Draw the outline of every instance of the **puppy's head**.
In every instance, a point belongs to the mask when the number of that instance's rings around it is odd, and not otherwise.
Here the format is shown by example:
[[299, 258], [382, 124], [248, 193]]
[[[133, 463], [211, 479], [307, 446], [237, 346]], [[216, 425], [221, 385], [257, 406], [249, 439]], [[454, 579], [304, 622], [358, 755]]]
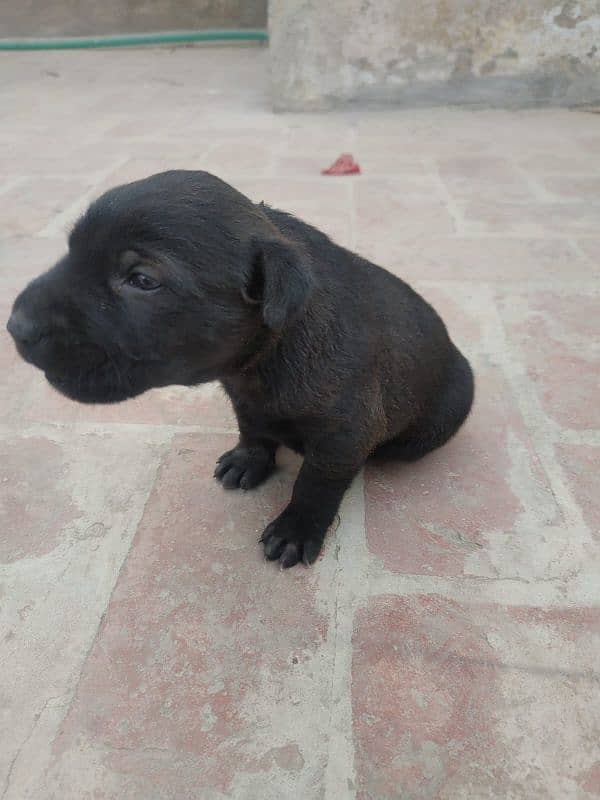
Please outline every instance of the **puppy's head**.
[[260, 207], [214, 176], [203, 172], [171, 171], [110, 190], [93, 204], [71, 232], [68, 253], [50, 270], [32, 282], [16, 300], [7, 326], [22, 357], [44, 371], [49, 382], [68, 397], [85, 402], [116, 402], [154, 387], [175, 384], [190, 385], [223, 377], [244, 367], [273, 335], [282, 335], [286, 327], [303, 312], [311, 291], [311, 273], [304, 254], [273, 227]]

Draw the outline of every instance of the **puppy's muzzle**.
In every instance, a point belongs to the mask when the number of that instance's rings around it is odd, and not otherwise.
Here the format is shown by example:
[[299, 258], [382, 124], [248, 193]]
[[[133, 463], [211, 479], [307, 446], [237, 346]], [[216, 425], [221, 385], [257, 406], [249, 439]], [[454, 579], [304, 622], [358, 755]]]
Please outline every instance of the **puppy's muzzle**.
[[15, 309], [8, 320], [7, 329], [17, 345], [26, 346], [31, 346], [37, 344], [47, 333], [44, 327], [30, 317], [21, 309]]
[[36, 366], [43, 367], [41, 361], [46, 350], [46, 343], [50, 330], [45, 324], [29, 315], [22, 307], [15, 307], [6, 326], [15, 343], [18, 352], [24, 360]]

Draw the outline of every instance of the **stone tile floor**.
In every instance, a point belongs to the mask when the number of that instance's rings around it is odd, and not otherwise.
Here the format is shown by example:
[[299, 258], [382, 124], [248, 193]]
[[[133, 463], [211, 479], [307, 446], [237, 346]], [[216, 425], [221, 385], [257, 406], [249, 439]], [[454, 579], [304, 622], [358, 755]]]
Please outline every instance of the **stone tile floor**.
[[[592, 798], [600, 796], [600, 116], [579, 111], [405, 110], [323, 115], [272, 115], [267, 108], [265, 51], [254, 47], [8, 55], [0, 57], [0, 311], [5, 319], [15, 292], [63, 251], [68, 226], [89, 200], [108, 186], [172, 166], [211, 169], [255, 198], [292, 210], [410, 281], [437, 306], [477, 371], [478, 397], [471, 419], [452, 443], [415, 466], [367, 467], [346, 498], [339, 523], [315, 568], [281, 572], [262, 559], [256, 538], [287, 498], [299, 461], [283, 452], [279, 472], [264, 488], [245, 495], [223, 492], [211, 478], [213, 462], [235, 439], [234, 417], [218, 387], [172, 388], [111, 408], [77, 406], [54, 395], [37, 372], [18, 361], [6, 334], [1, 333], [0, 682], [0, 798], [72, 800], [238, 800], [425, 800], [429, 798]], [[364, 174], [353, 178], [323, 178], [318, 171], [346, 149], [354, 153]]]

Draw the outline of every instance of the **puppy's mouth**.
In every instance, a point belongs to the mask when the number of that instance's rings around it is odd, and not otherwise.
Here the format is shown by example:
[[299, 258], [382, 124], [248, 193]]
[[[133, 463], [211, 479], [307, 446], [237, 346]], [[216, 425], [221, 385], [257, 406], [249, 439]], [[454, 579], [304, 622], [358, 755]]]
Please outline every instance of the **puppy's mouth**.
[[50, 385], [63, 395], [78, 402], [93, 404], [99, 404], [120, 402], [141, 393], [142, 389], [137, 391], [133, 388], [129, 375], [119, 367], [107, 356], [91, 369], [82, 369], [72, 374], [50, 370], [45, 370], [45, 376]]

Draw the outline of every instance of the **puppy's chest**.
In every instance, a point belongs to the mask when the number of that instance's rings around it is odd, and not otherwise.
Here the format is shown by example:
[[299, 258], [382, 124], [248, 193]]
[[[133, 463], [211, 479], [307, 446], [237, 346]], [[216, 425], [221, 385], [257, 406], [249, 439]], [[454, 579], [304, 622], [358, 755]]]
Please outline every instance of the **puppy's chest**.
[[257, 434], [264, 438], [278, 442], [299, 453], [304, 453], [304, 439], [303, 434], [296, 424], [291, 421], [281, 420], [257, 420], [257, 426], [256, 430]]
[[229, 395], [238, 416], [242, 418], [244, 427], [249, 428], [254, 436], [276, 441], [298, 452], [303, 452], [304, 431], [300, 422], [286, 416], [276, 398], [266, 391], [259, 383], [241, 386], [229, 382], [224, 383], [224, 387]]
[[300, 424], [293, 420], [266, 416], [264, 410], [257, 409], [246, 409], [244, 416], [245, 421], [254, 436], [274, 441], [283, 445], [299, 453], [304, 453], [304, 446], [305, 432]]
[[304, 444], [305, 432], [302, 425], [299, 421], [280, 417], [274, 414], [270, 415], [264, 407], [255, 406], [244, 408], [244, 419], [254, 435], [258, 437], [272, 440], [282, 444], [299, 453], [304, 453]]

